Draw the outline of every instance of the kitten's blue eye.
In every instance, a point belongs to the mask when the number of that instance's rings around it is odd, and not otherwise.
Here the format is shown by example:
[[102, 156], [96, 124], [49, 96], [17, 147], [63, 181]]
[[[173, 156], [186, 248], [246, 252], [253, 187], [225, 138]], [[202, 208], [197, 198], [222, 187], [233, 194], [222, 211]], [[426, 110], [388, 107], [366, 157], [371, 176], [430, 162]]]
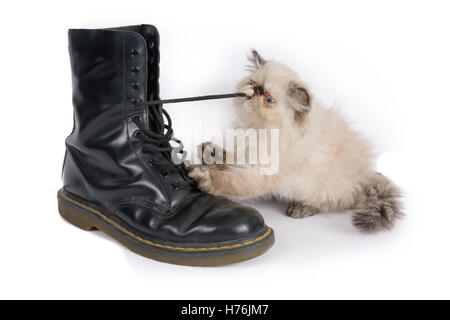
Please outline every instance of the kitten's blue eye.
[[269, 96], [266, 97], [267, 102], [272, 103], [276, 102], [275, 101], [275, 99], [273, 97]]
[[256, 86], [256, 83], [253, 81], [251, 80], [247, 83], [252, 86]]

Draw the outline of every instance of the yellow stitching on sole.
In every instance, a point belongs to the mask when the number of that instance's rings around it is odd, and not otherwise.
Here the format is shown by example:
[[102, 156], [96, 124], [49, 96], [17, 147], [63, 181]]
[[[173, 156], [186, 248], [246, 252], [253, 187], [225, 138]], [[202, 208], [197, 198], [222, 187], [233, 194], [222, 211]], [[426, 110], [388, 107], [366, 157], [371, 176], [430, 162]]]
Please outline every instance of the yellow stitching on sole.
[[123, 227], [105, 216], [99, 211], [89, 207], [72, 199], [65, 195], [63, 191], [60, 190], [59, 192], [66, 200], [75, 204], [83, 208], [96, 214], [102, 219], [106, 221], [121, 231], [125, 233], [135, 239], [139, 241], [149, 245], [167, 249], [185, 251], [214, 251], [228, 249], [232, 249], [252, 244], [260, 241], [265, 238], [269, 235], [271, 231], [271, 227], [268, 227], [268, 231], [263, 235], [253, 240], [244, 243], [227, 246], [218, 247], [202, 248], [189, 248], [177, 247], [155, 243], [144, 239], [134, 234], [127, 230]]

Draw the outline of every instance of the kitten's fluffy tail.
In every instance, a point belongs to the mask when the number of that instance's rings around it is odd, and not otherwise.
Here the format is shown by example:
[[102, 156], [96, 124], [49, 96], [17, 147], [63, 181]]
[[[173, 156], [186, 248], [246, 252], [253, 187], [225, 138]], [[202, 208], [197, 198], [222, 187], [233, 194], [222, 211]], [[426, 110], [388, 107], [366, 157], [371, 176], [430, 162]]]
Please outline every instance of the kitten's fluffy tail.
[[364, 232], [376, 232], [382, 230], [390, 230], [394, 225], [397, 220], [403, 216], [401, 203], [399, 200], [401, 193], [397, 187], [386, 177], [377, 173], [370, 180], [362, 189], [356, 200], [356, 208], [352, 220], [355, 227]]

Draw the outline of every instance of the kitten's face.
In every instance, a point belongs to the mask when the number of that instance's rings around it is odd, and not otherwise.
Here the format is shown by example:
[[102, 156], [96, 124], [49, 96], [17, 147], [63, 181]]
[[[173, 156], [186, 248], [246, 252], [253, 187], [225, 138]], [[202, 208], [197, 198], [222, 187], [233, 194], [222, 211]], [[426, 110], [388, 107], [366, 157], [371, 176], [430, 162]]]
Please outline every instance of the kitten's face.
[[254, 117], [274, 125], [281, 124], [293, 119], [297, 119], [309, 111], [311, 106], [309, 93], [304, 89], [299, 80], [297, 74], [287, 67], [281, 64], [273, 62], [268, 62], [261, 58], [257, 52], [253, 50], [252, 55], [249, 59], [252, 64], [252, 73], [240, 82], [237, 88], [238, 92], [244, 92], [252, 98], [246, 98], [238, 99], [237, 105], [247, 112], [250, 117]]

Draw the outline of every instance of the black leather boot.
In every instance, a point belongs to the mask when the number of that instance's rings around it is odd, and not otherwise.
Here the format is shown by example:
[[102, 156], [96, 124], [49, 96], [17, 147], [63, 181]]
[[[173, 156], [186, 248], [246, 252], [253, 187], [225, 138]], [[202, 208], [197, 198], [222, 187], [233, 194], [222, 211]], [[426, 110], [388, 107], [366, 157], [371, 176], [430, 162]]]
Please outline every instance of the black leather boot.
[[254, 209], [199, 191], [191, 179], [187, 177], [186, 168], [171, 161], [172, 149], [169, 144], [172, 134], [170, 119], [161, 105], [149, 106], [138, 102], [159, 99], [159, 36], [156, 28], [149, 25], [142, 25], [111, 29], [87, 30], [69, 30], [69, 45], [73, 82], [74, 128], [66, 143], [66, 153], [63, 168], [63, 187], [58, 193], [59, 212], [67, 221], [84, 230], [100, 229], [133, 251], [146, 257], [165, 262], [188, 265], [219, 265], [241, 261], [260, 255], [271, 247], [274, 241], [273, 231], [265, 225], [262, 216]]

